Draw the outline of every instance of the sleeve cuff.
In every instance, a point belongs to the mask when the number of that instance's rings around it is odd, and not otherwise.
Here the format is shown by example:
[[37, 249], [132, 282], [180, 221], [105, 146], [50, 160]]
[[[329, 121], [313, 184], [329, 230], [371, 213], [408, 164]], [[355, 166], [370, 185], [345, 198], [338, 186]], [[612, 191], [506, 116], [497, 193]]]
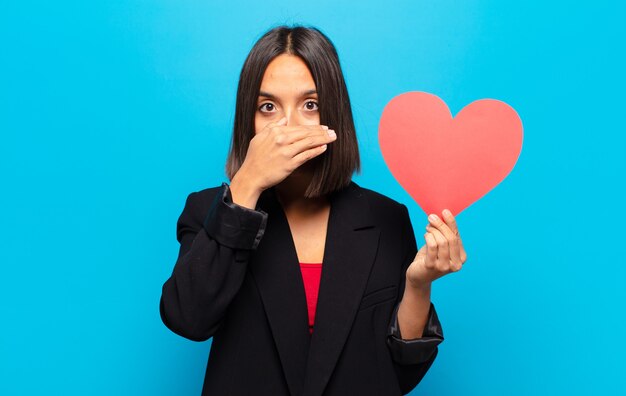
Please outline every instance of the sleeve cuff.
[[208, 235], [223, 245], [235, 249], [246, 249], [251, 250], [256, 249], [265, 231], [267, 222], [268, 214], [262, 210], [254, 210], [238, 205], [232, 201], [232, 196], [228, 184], [223, 182], [214, 200], [204, 221], [203, 225]]
[[422, 337], [414, 339], [402, 339], [398, 322], [397, 315], [399, 304], [396, 307], [392, 315], [391, 325], [389, 327], [387, 341], [393, 360], [400, 364], [418, 364], [429, 360], [436, 351], [439, 344], [444, 340], [442, 328], [437, 316], [434, 305], [431, 302], [427, 322]]

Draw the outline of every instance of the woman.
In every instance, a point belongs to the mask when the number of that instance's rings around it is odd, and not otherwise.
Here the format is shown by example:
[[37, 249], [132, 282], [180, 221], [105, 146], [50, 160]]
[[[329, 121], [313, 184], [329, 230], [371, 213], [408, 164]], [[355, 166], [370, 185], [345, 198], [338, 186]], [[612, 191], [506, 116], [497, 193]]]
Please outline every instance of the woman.
[[414, 388], [432, 364], [444, 335], [429, 296], [432, 281], [448, 273], [458, 271], [467, 258], [453, 216], [444, 210], [443, 219], [431, 214], [425, 235], [426, 244], [418, 252], [407, 206], [350, 181], [353, 173], [360, 170], [359, 154], [348, 94], [333, 43], [316, 28], [280, 27], [268, 31], [253, 47], [242, 68], [238, 88], [233, 138], [226, 167], [230, 183], [189, 194], [176, 228], [181, 250], [171, 276], [164, 284], [160, 304], [161, 319], [173, 332], [197, 342], [213, 338], [202, 395], [400, 395]]

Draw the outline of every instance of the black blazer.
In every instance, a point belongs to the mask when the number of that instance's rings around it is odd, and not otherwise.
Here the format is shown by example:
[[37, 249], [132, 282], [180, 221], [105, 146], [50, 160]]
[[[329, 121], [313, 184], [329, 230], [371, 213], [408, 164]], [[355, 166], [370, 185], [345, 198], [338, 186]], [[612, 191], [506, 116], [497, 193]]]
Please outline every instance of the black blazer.
[[351, 182], [349, 186], [329, 195], [331, 205], [313, 335], [309, 333], [305, 293], [295, 248], [286, 216], [271, 187], [262, 193], [254, 210], [234, 204], [227, 183], [190, 194], [177, 224], [177, 238], [180, 243], [179, 255], [171, 276], [163, 285], [160, 307], [162, 322], [174, 332], [195, 342], [213, 338], [201, 395], [270, 395], [274, 396], [397, 395], [408, 393], [423, 377], [437, 355], [437, 346], [443, 339], [442, 330], [432, 303], [423, 338], [402, 341], [395, 314], [404, 289], [405, 271], [417, 252], [417, 245], [406, 206], [380, 194]]

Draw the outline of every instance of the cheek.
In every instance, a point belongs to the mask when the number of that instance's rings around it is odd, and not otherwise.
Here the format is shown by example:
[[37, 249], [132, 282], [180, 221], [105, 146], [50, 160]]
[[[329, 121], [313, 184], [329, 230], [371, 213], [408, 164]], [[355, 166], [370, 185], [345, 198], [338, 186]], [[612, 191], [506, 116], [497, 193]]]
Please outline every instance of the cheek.
[[319, 125], [320, 123], [320, 118], [319, 113], [316, 112], [314, 116], [310, 117], [311, 120], [313, 125]]
[[319, 113], [317, 112], [301, 112], [301, 116], [299, 122], [302, 125], [318, 125], [320, 124], [320, 120]]
[[273, 121], [269, 118], [271, 117], [266, 117], [257, 113], [256, 112], [255, 119], [255, 134], [256, 134], [262, 130], [268, 124]]

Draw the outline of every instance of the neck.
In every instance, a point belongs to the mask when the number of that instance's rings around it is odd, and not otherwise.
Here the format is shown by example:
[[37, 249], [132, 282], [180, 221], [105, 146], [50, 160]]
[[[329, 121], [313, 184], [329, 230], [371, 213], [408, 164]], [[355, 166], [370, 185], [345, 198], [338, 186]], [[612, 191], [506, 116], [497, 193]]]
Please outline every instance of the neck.
[[295, 172], [291, 174], [280, 183], [274, 186], [279, 201], [285, 210], [290, 209], [303, 210], [315, 210], [327, 204], [328, 200], [325, 196], [310, 198], [305, 197], [304, 194], [313, 174], [306, 172]]

